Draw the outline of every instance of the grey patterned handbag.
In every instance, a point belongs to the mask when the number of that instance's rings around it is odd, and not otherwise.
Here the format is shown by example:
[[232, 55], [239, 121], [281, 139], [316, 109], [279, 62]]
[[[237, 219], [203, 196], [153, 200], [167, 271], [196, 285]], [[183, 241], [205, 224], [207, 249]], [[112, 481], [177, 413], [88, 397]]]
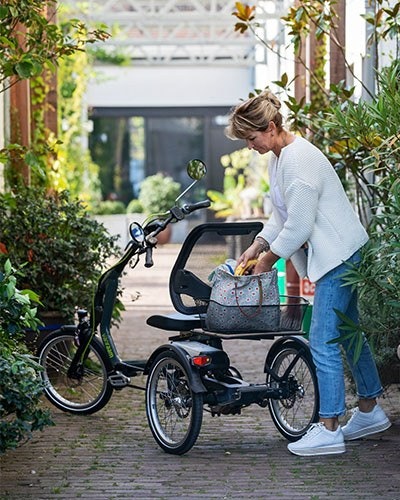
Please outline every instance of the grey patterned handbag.
[[280, 321], [279, 291], [276, 268], [269, 272], [253, 275], [236, 276], [218, 267], [213, 277], [210, 299], [205, 320], [206, 330], [224, 333], [246, 333], [272, 331], [279, 331]]

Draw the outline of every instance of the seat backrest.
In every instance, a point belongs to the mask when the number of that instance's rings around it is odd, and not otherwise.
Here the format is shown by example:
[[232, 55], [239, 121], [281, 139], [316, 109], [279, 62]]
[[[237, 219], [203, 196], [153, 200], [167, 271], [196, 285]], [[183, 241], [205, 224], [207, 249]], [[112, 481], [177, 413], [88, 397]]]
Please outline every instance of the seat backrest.
[[171, 272], [169, 287], [171, 300], [176, 310], [184, 314], [194, 314], [206, 312], [207, 302], [212, 291], [208, 281], [208, 277], [213, 270], [228, 259], [237, 259], [252, 242], [263, 226], [262, 222], [252, 221], [250, 222], [216, 222], [203, 224], [196, 227], [191, 231], [185, 240]]

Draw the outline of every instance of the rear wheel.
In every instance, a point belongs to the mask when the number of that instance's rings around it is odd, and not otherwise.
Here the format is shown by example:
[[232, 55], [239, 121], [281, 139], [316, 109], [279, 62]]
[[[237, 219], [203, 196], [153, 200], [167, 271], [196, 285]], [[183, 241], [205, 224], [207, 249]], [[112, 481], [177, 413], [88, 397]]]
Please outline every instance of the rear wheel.
[[[301, 438], [313, 422], [318, 421], [319, 401], [319, 395], [315, 368], [308, 347], [303, 343], [292, 341], [283, 344], [280, 350], [274, 353], [269, 361], [269, 366], [274, 373], [281, 377], [296, 358], [296, 362], [290, 371], [288, 380], [289, 388], [289, 396], [285, 399], [269, 399], [268, 404], [273, 422], [281, 434], [291, 441], [295, 441]], [[282, 382], [274, 380], [272, 376], [268, 373], [267, 382], [271, 387], [282, 388]]]
[[108, 359], [100, 342], [93, 338], [88, 353], [79, 371], [79, 375], [69, 376], [68, 371], [77, 349], [74, 332], [63, 332], [59, 330], [49, 336], [40, 347], [38, 353], [39, 363], [43, 369], [41, 376], [44, 383], [44, 391], [47, 398], [57, 407], [61, 410], [77, 414], [92, 414], [105, 406], [111, 397], [113, 390], [107, 379], [107, 368]]
[[161, 448], [168, 453], [179, 455], [184, 454], [192, 448], [196, 441], [202, 424], [203, 402], [202, 394], [194, 393], [191, 388], [187, 371], [174, 352], [169, 351], [158, 354], [148, 376], [146, 387], [146, 412], [151, 431], [156, 441]]

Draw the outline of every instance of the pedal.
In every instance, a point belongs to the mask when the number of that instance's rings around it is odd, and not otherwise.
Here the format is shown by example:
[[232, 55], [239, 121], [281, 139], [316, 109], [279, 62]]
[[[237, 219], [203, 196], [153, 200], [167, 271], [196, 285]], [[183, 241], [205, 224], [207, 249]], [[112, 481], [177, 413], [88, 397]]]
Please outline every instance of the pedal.
[[120, 372], [116, 372], [116, 373], [109, 376], [108, 380], [113, 388], [118, 389], [125, 387], [130, 384], [130, 378]]

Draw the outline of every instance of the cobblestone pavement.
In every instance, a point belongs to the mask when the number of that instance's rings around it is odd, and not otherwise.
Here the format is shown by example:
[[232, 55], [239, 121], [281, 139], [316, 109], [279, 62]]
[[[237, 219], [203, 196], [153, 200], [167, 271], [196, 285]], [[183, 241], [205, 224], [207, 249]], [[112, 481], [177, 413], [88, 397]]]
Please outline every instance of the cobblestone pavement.
[[[170, 499], [174, 498], [193, 499], [349, 499], [400, 499], [400, 386], [391, 386], [381, 403], [394, 423], [388, 431], [370, 438], [349, 443], [345, 455], [304, 458], [293, 456], [287, 451], [285, 439], [276, 430], [267, 410], [254, 406], [244, 410], [242, 415], [218, 417], [213, 418], [206, 412], [198, 441], [190, 452], [183, 456], [168, 455], [158, 448], [147, 425], [143, 390], [127, 389], [115, 393], [106, 407], [94, 415], [85, 417], [66, 414], [50, 406], [56, 425], [39, 433], [18, 449], [7, 453], [0, 458], [1, 474], [0, 499]], [[123, 325], [115, 333], [121, 356], [128, 358], [147, 358], [156, 347], [167, 341], [167, 334], [149, 327], [145, 323], [146, 316], [171, 309], [167, 285], [168, 275], [178, 248], [174, 245], [168, 245], [157, 250], [154, 269], [148, 270], [141, 264], [124, 279], [126, 309]], [[262, 368], [268, 341], [231, 341], [224, 343], [233, 363], [250, 382], [263, 382]], [[132, 380], [137, 385], [145, 386], [143, 376]], [[138, 289], [141, 297], [132, 303]], [[349, 406], [354, 403], [349, 395]]]

